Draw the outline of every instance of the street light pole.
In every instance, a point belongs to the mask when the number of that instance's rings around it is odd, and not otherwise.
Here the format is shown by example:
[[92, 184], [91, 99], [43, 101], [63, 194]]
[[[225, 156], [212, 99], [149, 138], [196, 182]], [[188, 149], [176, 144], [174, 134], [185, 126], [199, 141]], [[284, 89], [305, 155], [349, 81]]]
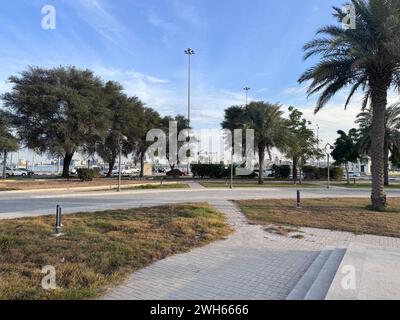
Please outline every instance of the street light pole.
[[121, 190], [122, 174], [121, 170], [122, 154], [122, 143], [120, 139], [119, 144], [119, 166], [118, 183], [118, 190], [116, 191], [120, 192]]
[[248, 91], [252, 90], [251, 89], [251, 88], [246, 86], [243, 90], [246, 92], [246, 104], [245, 104], [247, 107], [248, 103]]
[[[190, 128], [191, 120], [191, 56], [195, 54], [194, 50], [190, 48], [189, 48], [184, 51], [185, 53], [188, 57], [188, 129]], [[188, 164], [187, 168], [188, 176], [190, 173], [190, 156], [188, 159]], [[191, 136], [188, 136], [188, 141], [190, 137]]]
[[[330, 155], [329, 150], [332, 150], [335, 148], [330, 144], [328, 143], [324, 148], [327, 155], [327, 189], [330, 189]], [[329, 149], [328, 148], [329, 146]]]

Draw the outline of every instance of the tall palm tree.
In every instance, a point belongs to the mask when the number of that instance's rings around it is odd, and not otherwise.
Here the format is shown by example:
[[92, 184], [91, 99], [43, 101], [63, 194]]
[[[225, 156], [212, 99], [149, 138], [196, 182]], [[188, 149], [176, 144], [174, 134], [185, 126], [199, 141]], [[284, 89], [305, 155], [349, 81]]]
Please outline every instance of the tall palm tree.
[[245, 108], [246, 120], [245, 127], [249, 129], [255, 129], [254, 137], [259, 159], [259, 184], [264, 184], [264, 170], [265, 154], [267, 153], [271, 159], [272, 157], [271, 152], [274, 147], [283, 150], [286, 144], [288, 133], [287, 121], [283, 117], [283, 113], [279, 104], [271, 104], [267, 102], [252, 102]]
[[[385, 186], [389, 186], [389, 153], [396, 154], [400, 148], [400, 103], [395, 103], [387, 108], [385, 114], [385, 125], [384, 148], [384, 182]], [[365, 155], [370, 155], [372, 147], [372, 110], [366, 110], [358, 115], [356, 122], [359, 126], [359, 137], [358, 146], [361, 153]]]
[[[346, 108], [353, 95], [361, 88], [365, 93], [364, 108], [371, 99], [372, 115], [372, 144], [371, 148], [372, 170], [372, 208], [381, 209], [387, 207], [387, 201], [384, 188], [384, 157], [385, 111], [387, 103], [387, 91], [392, 87], [399, 89], [400, 83], [400, 0], [353, 0], [348, 4], [354, 6], [356, 29], [345, 28], [338, 26], [325, 26], [316, 33], [321, 36], [305, 45], [305, 59], [315, 56], [320, 56], [320, 62], [306, 71], [299, 79], [300, 83], [312, 80], [307, 91], [309, 95], [320, 93], [315, 112], [320, 111], [334, 95], [342, 89], [350, 86], [350, 91], [345, 106]], [[348, 16], [339, 8], [334, 7], [334, 15], [341, 24]]]

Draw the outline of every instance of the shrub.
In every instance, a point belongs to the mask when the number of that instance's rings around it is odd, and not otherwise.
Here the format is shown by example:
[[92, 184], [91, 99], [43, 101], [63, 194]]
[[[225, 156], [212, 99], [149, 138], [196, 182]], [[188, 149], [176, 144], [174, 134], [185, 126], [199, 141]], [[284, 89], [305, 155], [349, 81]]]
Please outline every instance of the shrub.
[[[322, 168], [311, 166], [305, 166], [303, 167], [304, 179], [310, 179], [314, 180], [327, 179], [327, 168]], [[330, 169], [330, 179], [335, 180], [341, 180], [343, 175], [343, 167], [331, 166]]]
[[78, 178], [83, 182], [86, 181], [91, 181], [94, 179], [95, 173], [93, 169], [84, 168], [81, 168], [77, 169]]
[[273, 165], [272, 168], [273, 173], [275, 178], [288, 179], [291, 173], [291, 167], [288, 165]]
[[191, 167], [191, 171], [194, 177], [196, 177], [205, 178], [205, 177], [218, 179], [229, 176], [230, 174], [230, 166], [227, 170], [223, 164], [192, 164]]
[[169, 177], [172, 177], [177, 178], [181, 176], [182, 174], [182, 172], [178, 169], [174, 169], [169, 171], [165, 174]]
[[311, 166], [303, 166], [302, 171], [304, 175], [304, 179], [311, 180], [317, 180], [321, 179], [322, 175], [321, 171], [319, 167]]

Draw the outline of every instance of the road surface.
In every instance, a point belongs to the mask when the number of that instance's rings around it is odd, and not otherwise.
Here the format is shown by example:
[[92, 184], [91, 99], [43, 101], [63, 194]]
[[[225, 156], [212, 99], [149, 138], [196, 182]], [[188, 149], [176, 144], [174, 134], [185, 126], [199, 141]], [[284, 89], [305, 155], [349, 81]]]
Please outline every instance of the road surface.
[[[232, 190], [226, 189], [183, 189], [161, 190], [146, 190], [140, 191], [136, 190], [124, 191], [120, 193], [113, 191], [50, 191], [34, 192], [30, 191], [24, 192], [0, 192], [0, 219], [53, 214], [57, 205], [62, 205], [63, 213], [90, 212], [111, 209], [122, 209], [155, 206], [169, 204], [195, 202], [209, 202], [221, 200], [270, 199], [296, 199], [296, 189], [292, 188], [240, 188]], [[323, 188], [307, 189], [302, 190], [302, 198], [370, 197], [370, 191], [365, 189], [356, 189], [334, 188], [328, 190]], [[400, 190], [387, 190], [388, 197], [400, 197]]]

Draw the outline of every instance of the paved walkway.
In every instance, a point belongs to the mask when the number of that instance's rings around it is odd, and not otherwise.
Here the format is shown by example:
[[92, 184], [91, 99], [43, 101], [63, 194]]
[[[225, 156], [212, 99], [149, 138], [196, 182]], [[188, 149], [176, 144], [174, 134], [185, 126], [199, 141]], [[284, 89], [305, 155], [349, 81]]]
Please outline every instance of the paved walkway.
[[228, 223], [237, 231], [226, 240], [215, 242], [204, 247], [195, 249], [188, 253], [173, 256], [158, 262], [135, 273], [121, 286], [109, 290], [103, 299], [144, 299], [148, 300], [157, 299], [175, 300], [220, 299], [226, 300], [235, 299], [252, 299], [256, 300], [277, 299], [285, 299], [295, 285], [321, 250], [327, 246], [347, 246], [350, 242], [357, 241], [369, 244], [400, 248], [400, 239], [371, 236], [358, 236], [348, 233], [306, 228], [301, 229], [304, 239], [297, 239], [268, 233], [260, 226], [248, 224], [242, 213], [230, 201], [214, 201], [209, 202], [227, 216]]

